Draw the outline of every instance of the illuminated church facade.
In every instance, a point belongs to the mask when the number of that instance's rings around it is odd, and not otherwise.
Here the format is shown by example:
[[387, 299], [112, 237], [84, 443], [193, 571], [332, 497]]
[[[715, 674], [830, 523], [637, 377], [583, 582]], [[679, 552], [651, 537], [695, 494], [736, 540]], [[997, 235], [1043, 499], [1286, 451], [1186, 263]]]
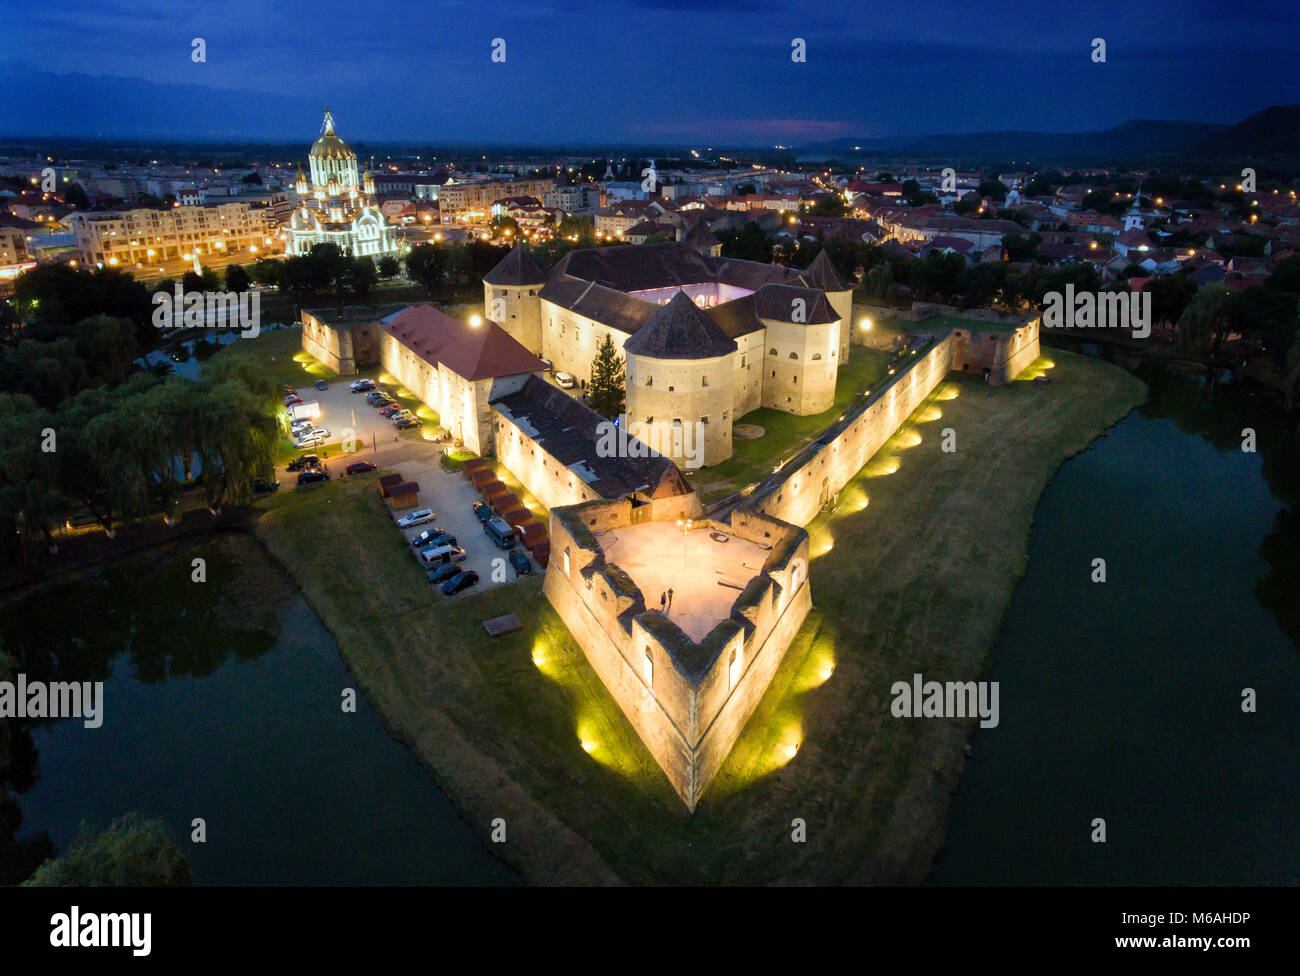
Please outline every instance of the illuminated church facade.
[[299, 202], [288, 223], [286, 252], [292, 255], [305, 255], [317, 244], [333, 243], [348, 257], [378, 257], [399, 251], [397, 235], [378, 208], [373, 175], [368, 171], [359, 176], [357, 155], [337, 133], [332, 113], [326, 108], [321, 133], [309, 152], [309, 177], [299, 169], [295, 186]]

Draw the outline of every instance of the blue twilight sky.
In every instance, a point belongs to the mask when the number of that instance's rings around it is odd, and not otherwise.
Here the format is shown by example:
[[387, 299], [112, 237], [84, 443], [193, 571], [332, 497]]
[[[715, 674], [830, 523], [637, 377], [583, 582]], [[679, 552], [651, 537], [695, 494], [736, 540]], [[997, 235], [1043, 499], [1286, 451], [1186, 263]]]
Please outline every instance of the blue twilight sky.
[[[37, 135], [310, 141], [318, 131], [321, 106], [330, 104], [345, 138], [413, 142], [634, 142], [797, 144], [823, 139], [1006, 129], [1086, 132], [1138, 117], [1232, 123], [1271, 104], [1300, 102], [1300, 5], [1294, 0], [891, 0], [821, 0], [349, 0], [0, 0], [0, 136]], [[1091, 62], [1091, 40], [1107, 40], [1107, 63]], [[791, 42], [806, 39], [807, 63], [792, 63]], [[505, 63], [491, 61], [493, 38], [505, 39]], [[206, 63], [193, 62], [191, 41], [206, 41]]]

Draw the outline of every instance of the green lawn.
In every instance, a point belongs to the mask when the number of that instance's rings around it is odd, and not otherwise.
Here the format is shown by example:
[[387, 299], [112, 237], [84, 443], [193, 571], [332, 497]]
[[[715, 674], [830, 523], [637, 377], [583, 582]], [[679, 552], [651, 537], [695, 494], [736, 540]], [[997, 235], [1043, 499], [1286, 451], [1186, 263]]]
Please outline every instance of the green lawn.
[[985, 332], [1011, 332], [1017, 324], [981, 320], [948, 315], [932, 315], [921, 320], [915, 321], [891, 315], [883, 315], [856, 304], [854, 310], [854, 322], [860, 322], [864, 317], [871, 319], [873, 328], [885, 329], [897, 332], [942, 333], [956, 328], [969, 329]]
[[[842, 493], [840, 508], [811, 525], [813, 611], [694, 817], [688, 814], [541, 593], [537, 576], [447, 602], [420, 575], [370, 484], [356, 478], [260, 501], [256, 533], [293, 576], [342, 649], [357, 680], [396, 736], [407, 742], [485, 839], [496, 816], [507, 820], [509, 843], [492, 848], [534, 882], [824, 883], [917, 881], [943, 841], [947, 803], [960, 774], [970, 723], [959, 721], [904, 722], [888, 716], [889, 685], [919, 670], [945, 680], [972, 680], [987, 672], [991, 647], [1024, 566], [1029, 530], [1038, 496], [1058, 466], [1144, 398], [1144, 386], [1126, 372], [1097, 361], [1053, 350], [1052, 383], [1024, 382], [993, 389], [973, 377], [954, 376], [913, 416], [914, 423]], [[520, 615], [524, 629], [493, 639], [480, 628], [484, 619], [510, 612]], [[957, 453], [937, 449], [942, 426], [957, 431]], [[791, 819], [807, 821], [807, 844], [790, 843]]]
[[724, 462], [692, 472], [690, 479], [701, 499], [707, 502], [723, 497], [760, 480], [780, 461], [797, 453], [840, 415], [851, 401], [869, 389], [885, 375], [890, 359], [888, 354], [861, 347], [854, 347], [849, 361], [839, 367], [834, 404], [829, 410], [815, 415], [797, 416], [770, 408], [759, 408], [738, 419], [735, 423], [761, 426], [765, 432], [761, 438], [747, 440], [733, 435], [733, 456]]

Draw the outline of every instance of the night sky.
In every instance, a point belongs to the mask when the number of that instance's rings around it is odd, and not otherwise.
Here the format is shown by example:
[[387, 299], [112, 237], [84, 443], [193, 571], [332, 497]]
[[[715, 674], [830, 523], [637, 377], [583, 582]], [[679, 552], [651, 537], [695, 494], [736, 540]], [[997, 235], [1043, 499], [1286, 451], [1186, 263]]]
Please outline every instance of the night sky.
[[[296, 4], [260, 0], [0, 1], [0, 136], [35, 135], [310, 141], [318, 131], [322, 105], [331, 105], [344, 138], [409, 142], [799, 144], [825, 139], [990, 130], [1089, 131], [1137, 117], [1233, 123], [1271, 104], [1300, 102], [1300, 5], [1293, 0], [1090, 0], [926, 0], [922, 3], [820, 2], [781, 0], [391, 0], [373, 3], [309, 0]], [[1094, 36], [1107, 40], [1107, 63], [1095, 65], [1089, 57]], [[205, 38], [207, 63], [191, 61], [191, 39]], [[791, 62], [791, 40], [807, 41], [807, 63]], [[506, 41], [506, 62], [491, 62], [492, 39]]]

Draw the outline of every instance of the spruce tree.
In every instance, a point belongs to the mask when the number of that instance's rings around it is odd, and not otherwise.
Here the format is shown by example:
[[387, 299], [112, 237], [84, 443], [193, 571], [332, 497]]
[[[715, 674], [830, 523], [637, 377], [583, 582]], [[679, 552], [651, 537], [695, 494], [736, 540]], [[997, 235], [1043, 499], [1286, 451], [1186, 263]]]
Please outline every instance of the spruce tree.
[[612, 418], [622, 413], [624, 409], [624, 359], [619, 356], [610, 336], [605, 333], [592, 362], [588, 393], [588, 402], [591, 409], [605, 417]]

